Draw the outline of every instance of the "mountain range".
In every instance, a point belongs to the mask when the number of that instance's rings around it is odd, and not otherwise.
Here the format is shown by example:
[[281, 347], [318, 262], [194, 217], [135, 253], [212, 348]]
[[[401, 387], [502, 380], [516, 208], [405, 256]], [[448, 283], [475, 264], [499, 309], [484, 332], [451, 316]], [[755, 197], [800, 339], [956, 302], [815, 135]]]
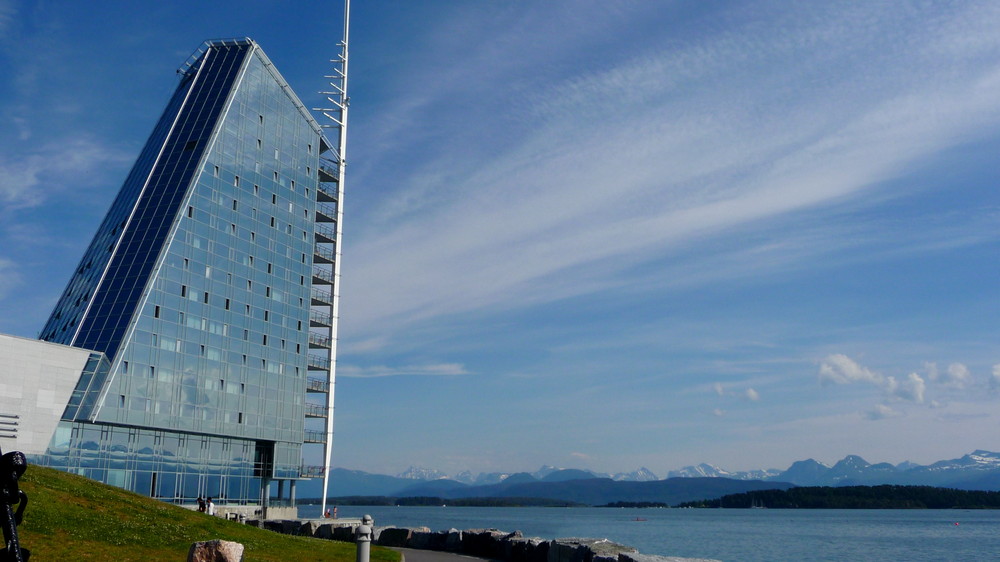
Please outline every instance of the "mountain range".
[[[785, 489], [792, 486], [843, 486], [893, 484], [900, 485], [925, 485], [970, 490], [1000, 490], [1000, 453], [978, 450], [959, 458], [922, 465], [906, 462], [895, 465], [888, 463], [871, 464], [858, 455], [849, 455], [832, 466], [810, 459], [795, 462], [786, 470], [772, 469], [732, 472], [706, 463], [667, 472], [667, 478], [661, 479], [647, 468], [612, 475], [577, 469], [562, 469], [546, 465], [531, 473], [481, 473], [476, 476], [466, 470], [451, 477], [432, 469], [413, 467], [395, 477], [339, 468], [331, 470], [329, 496], [433, 496], [445, 498], [490, 497], [540, 497], [595, 504], [617, 501], [662, 501], [668, 503], [717, 497], [726, 494], [772, 488]], [[320, 496], [320, 481], [306, 481], [299, 484], [299, 498]]]

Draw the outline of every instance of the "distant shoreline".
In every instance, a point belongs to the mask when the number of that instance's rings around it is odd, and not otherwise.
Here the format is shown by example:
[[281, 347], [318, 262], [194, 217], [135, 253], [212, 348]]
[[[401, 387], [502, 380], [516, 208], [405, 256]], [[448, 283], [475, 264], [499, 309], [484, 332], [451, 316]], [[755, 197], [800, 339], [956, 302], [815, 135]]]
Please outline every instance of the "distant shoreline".
[[[636, 501], [620, 501], [596, 505], [548, 498], [504, 497], [448, 498], [430, 496], [397, 497], [393, 496], [349, 496], [328, 498], [327, 505], [357, 506], [468, 507], [579, 507], [650, 509], [674, 508], [777, 509], [981, 509], [985, 510], [1000, 509], [1000, 492], [967, 490], [921, 486], [879, 485], [880, 486], [808, 487], [764, 490], [725, 495], [718, 498], [681, 502], [671, 506], [664, 502]], [[320, 498], [306, 498], [298, 500], [297, 505], [317, 505], [321, 503]]]

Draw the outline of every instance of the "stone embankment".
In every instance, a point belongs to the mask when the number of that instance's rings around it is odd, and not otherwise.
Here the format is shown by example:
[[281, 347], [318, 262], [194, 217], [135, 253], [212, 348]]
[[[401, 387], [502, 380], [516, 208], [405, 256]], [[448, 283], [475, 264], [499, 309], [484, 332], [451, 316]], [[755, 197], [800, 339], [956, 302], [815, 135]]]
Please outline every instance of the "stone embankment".
[[[374, 545], [448, 552], [499, 561], [518, 562], [718, 562], [707, 559], [684, 558], [639, 554], [635, 548], [611, 542], [607, 539], [567, 538], [548, 540], [523, 536], [518, 530], [511, 533], [494, 529], [451, 530], [435, 532], [426, 527], [416, 528], [374, 527]], [[259, 526], [276, 532], [349, 542], [353, 542], [357, 521], [333, 522], [326, 520], [287, 520], [248, 521], [248, 524]]]

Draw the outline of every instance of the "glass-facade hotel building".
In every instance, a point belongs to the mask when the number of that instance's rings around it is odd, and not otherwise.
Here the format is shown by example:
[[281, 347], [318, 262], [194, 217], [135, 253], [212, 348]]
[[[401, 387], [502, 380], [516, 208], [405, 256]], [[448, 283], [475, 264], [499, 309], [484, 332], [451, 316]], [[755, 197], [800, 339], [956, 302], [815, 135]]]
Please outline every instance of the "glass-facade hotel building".
[[334, 378], [340, 185], [337, 180], [337, 151], [255, 41], [242, 39], [208, 41], [179, 69], [180, 83], [43, 329], [39, 339], [94, 352], [74, 388], [42, 462], [160, 499], [185, 503], [201, 495], [220, 499], [223, 504], [259, 504], [277, 489], [279, 499], [301, 478], [322, 476], [323, 467], [303, 466], [303, 447], [320, 446], [325, 466], [332, 434], [332, 395]]

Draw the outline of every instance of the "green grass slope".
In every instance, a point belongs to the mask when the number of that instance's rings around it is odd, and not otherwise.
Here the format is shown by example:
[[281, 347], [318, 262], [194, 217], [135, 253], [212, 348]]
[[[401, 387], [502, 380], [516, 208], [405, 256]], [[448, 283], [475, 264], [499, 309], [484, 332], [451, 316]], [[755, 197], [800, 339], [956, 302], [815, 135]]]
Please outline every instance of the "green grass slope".
[[[283, 535], [195, 512], [148, 498], [78, 476], [51, 469], [30, 465], [19, 483], [29, 498], [23, 522], [18, 528], [22, 547], [31, 549], [32, 561], [57, 560], [185, 560], [192, 542], [216, 539], [240, 542], [245, 546], [244, 559], [248, 561], [354, 561], [356, 552], [354, 544], [318, 539]], [[399, 554], [383, 548], [372, 548], [371, 562], [399, 562]]]

